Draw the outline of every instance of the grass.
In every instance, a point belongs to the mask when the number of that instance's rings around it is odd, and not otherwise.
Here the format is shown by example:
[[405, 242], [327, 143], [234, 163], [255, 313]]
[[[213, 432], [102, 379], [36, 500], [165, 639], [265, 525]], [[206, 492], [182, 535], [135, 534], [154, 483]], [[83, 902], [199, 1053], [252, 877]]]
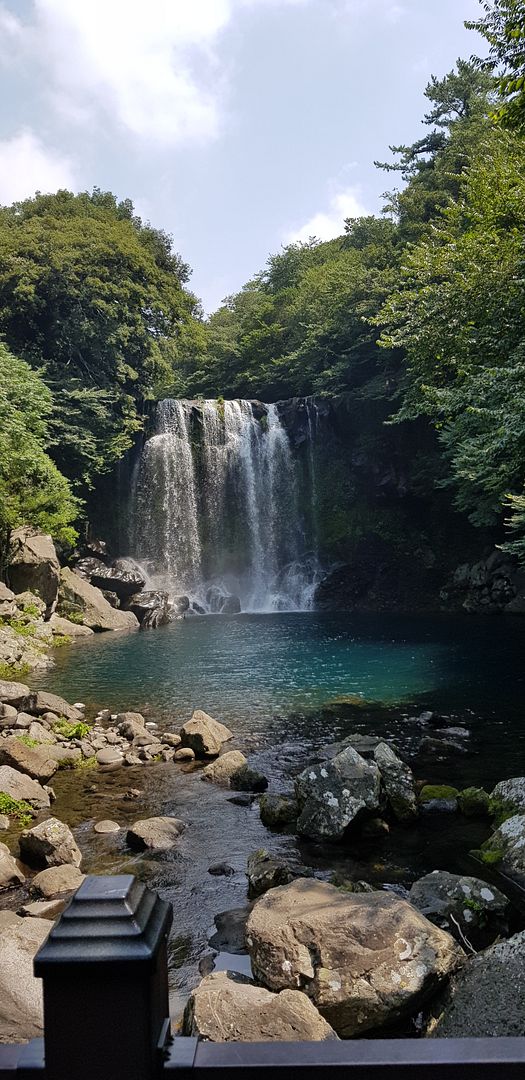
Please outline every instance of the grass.
[[31, 666], [27, 663], [19, 665], [11, 665], [3, 663], [0, 663], [0, 679], [7, 681], [16, 681], [20, 678], [25, 676], [31, 672]]
[[17, 736], [17, 740], [22, 743], [26, 746], [30, 748], [35, 748], [41, 745], [38, 740], [34, 739], [27, 735], [20, 735], [22, 736]]
[[95, 768], [97, 765], [96, 757], [94, 756], [87, 758], [82, 758], [77, 762], [73, 763], [73, 767], [78, 770], [88, 769]]
[[26, 826], [32, 822], [34, 815], [32, 808], [28, 803], [23, 800], [16, 800], [4, 792], [0, 792], [0, 813], [5, 814], [10, 817], [14, 817], [21, 825]]
[[62, 716], [54, 723], [53, 728], [54, 733], [68, 739], [81, 739], [88, 735], [90, 728], [88, 724], [82, 721], [72, 723]]
[[60, 648], [68, 645], [72, 643], [72, 638], [68, 635], [53, 635], [51, 642], [52, 648]]
[[64, 616], [69, 621], [78, 625], [84, 625], [84, 619], [83, 614], [79, 611], [73, 611], [68, 613], [68, 614]]

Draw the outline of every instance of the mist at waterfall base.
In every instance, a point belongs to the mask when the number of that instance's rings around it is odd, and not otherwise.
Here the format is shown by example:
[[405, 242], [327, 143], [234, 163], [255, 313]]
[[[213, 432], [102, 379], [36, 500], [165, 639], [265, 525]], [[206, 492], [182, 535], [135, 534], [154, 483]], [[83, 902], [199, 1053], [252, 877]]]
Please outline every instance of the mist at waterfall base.
[[321, 573], [317, 547], [315, 459], [314, 446], [317, 430], [316, 404], [307, 399], [300, 403], [304, 413], [304, 438], [300, 453], [294, 452], [277, 406], [244, 400], [195, 402], [167, 399], [157, 404], [154, 434], [145, 442], [133, 481], [130, 543], [132, 554], [148, 574], [148, 588], [165, 590], [173, 597], [188, 596], [192, 613], [304, 611], [312, 609], [314, 592]]

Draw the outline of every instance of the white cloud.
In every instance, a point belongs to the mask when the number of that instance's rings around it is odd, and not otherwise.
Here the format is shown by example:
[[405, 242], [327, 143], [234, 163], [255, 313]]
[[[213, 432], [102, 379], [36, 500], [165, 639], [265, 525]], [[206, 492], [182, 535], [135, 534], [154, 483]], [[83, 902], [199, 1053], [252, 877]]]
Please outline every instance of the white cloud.
[[0, 140], [0, 203], [8, 204], [34, 195], [36, 190], [46, 193], [55, 191], [60, 188], [75, 188], [75, 176], [71, 162], [59, 153], [45, 146], [31, 130], [24, 130], [5, 140]]
[[312, 236], [324, 241], [341, 235], [344, 231], [344, 220], [349, 217], [360, 217], [369, 213], [360, 200], [360, 192], [358, 187], [350, 187], [333, 195], [327, 208], [316, 213], [300, 227], [289, 232], [285, 239], [285, 243], [307, 242]]
[[391, 25], [397, 23], [409, 13], [408, 8], [395, 0], [332, 0], [333, 8], [338, 15], [355, 18], [364, 17], [371, 21], [374, 26], [379, 18]]

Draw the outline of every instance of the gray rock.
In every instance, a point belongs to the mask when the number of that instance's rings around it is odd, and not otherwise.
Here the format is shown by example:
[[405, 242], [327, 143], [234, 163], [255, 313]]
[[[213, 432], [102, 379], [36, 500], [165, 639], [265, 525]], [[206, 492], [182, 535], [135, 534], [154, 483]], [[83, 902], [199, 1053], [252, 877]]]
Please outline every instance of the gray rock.
[[525, 930], [506, 941], [496, 943], [473, 959], [452, 982], [440, 1017], [431, 1033], [433, 1037], [454, 1038], [521, 1037], [524, 1032], [525, 1000]]
[[29, 737], [39, 743], [46, 745], [54, 745], [57, 741], [56, 736], [46, 727], [34, 720], [30, 725], [28, 731]]
[[208, 873], [213, 876], [224, 876], [228, 877], [233, 875], [235, 871], [230, 865], [224, 862], [211, 865], [208, 869]]
[[70, 569], [66, 567], [61, 570], [59, 596], [59, 613], [65, 617], [74, 612], [78, 612], [82, 614], [84, 624], [95, 631], [108, 631], [124, 629], [137, 629], [139, 624], [135, 615], [130, 611], [125, 611], [112, 607], [104, 597], [102, 592]]
[[11, 727], [16, 720], [17, 714], [17, 710], [14, 706], [7, 704], [0, 704], [0, 727]]
[[64, 910], [68, 903], [68, 899], [45, 900], [37, 901], [24, 904], [20, 909], [20, 914], [25, 917], [38, 918], [51, 920], [55, 920]]
[[189, 747], [182, 747], [175, 750], [174, 757], [174, 761], [191, 761], [195, 760], [195, 752]]
[[182, 821], [174, 817], [160, 816], [136, 821], [127, 832], [127, 842], [129, 846], [139, 850], [168, 850], [175, 846], [186, 826]]
[[248, 895], [251, 899], [261, 896], [269, 890], [279, 886], [287, 884], [292, 881], [294, 876], [291, 870], [282, 860], [270, 855], [265, 849], [259, 849], [248, 856], [247, 868], [248, 888]]
[[497, 805], [498, 809], [516, 814], [525, 813], [525, 777], [516, 777], [501, 782], [497, 784], [491, 794], [491, 798]]
[[525, 888], [525, 814], [519, 814], [507, 819], [491, 836], [483, 845], [481, 856], [483, 860], [509, 876], [523, 888]]
[[28, 735], [29, 729], [34, 721], [34, 717], [30, 714], [23, 711], [17, 713], [16, 717], [11, 726], [15, 730]]
[[46, 783], [54, 774], [58, 766], [56, 761], [50, 756], [50, 747], [28, 747], [14, 735], [0, 741], [0, 765], [6, 765], [19, 771], [40, 783]]
[[99, 834], [110, 834], [119, 832], [121, 827], [118, 823], [109, 819], [105, 819], [94, 824], [94, 831]]
[[374, 750], [374, 759], [380, 771], [383, 784], [389, 804], [394, 815], [399, 821], [410, 821], [417, 817], [418, 809], [414, 777], [412, 771], [395, 753], [387, 743], [381, 741]]
[[434, 871], [415, 882], [410, 889], [409, 901], [431, 921], [449, 932], [462, 944], [467, 940], [476, 948], [489, 944], [499, 935], [508, 932], [509, 901], [500, 891], [478, 878], [453, 874], [443, 871]]
[[246, 937], [255, 978], [270, 990], [277, 992], [286, 988], [302, 989], [341, 1037], [347, 1038], [387, 1027], [415, 1012], [431, 991], [437, 989], [464, 960], [464, 954], [452, 937], [431, 923], [408, 903], [392, 893], [382, 892], [351, 894], [313, 879], [298, 879], [291, 884], [271, 890], [256, 902], [248, 920]]
[[7, 851], [0, 850], [0, 890], [7, 889], [22, 884], [25, 880], [25, 876], [19, 867], [16, 861], [11, 854]]
[[341, 839], [348, 827], [362, 811], [375, 812], [380, 806], [380, 774], [376, 763], [366, 762], [352, 747], [348, 747], [330, 761], [307, 767], [295, 781], [295, 790], [300, 812], [296, 827], [299, 833], [315, 839], [333, 838]]
[[8, 816], [4, 814], [0, 814], [0, 831], [7, 831], [10, 827], [10, 820]]
[[230, 787], [232, 780], [241, 769], [247, 765], [247, 759], [239, 750], [235, 750], [225, 753], [209, 764], [202, 770], [201, 779], [225, 787]]
[[114, 765], [123, 764], [124, 759], [121, 751], [111, 747], [107, 747], [97, 751], [96, 756], [96, 760], [99, 765]]
[[175, 748], [179, 747], [181, 743], [181, 736], [171, 732], [164, 732], [161, 737], [163, 743], [171, 747]]
[[51, 928], [49, 920], [33, 918], [23, 919], [13, 916], [13, 920], [2, 927], [0, 935], [0, 1043], [24, 1042], [42, 1035], [43, 1021], [42, 990], [42, 981], [33, 976], [33, 962], [35, 954], [45, 941]]
[[281, 829], [296, 822], [299, 812], [296, 797], [272, 793], [262, 795], [260, 802], [260, 814], [261, 820], [266, 827], [273, 829]]
[[181, 741], [181, 747], [190, 747], [198, 758], [215, 757], [219, 754], [223, 743], [234, 737], [232, 732], [226, 727], [201, 710], [195, 710], [190, 720], [185, 723], [180, 731]]
[[184, 1035], [197, 1036], [212, 1042], [319, 1041], [338, 1038], [333, 1030], [306, 996], [295, 990], [285, 990], [276, 995], [258, 986], [251, 980], [232, 972], [212, 972], [192, 992], [184, 1014]]
[[26, 684], [10, 681], [0, 680], [0, 702], [13, 706], [17, 711], [24, 708], [25, 703], [30, 695], [30, 689]]
[[38, 595], [45, 603], [48, 611], [52, 611], [57, 599], [60, 569], [58, 558], [51, 536], [39, 532], [26, 525], [12, 531], [10, 542], [9, 565], [9, 581], [14, 592], [18, 594], [28, 590]]
[[56, 818], [52, 817], [28, 830], [23, 831], [19, 840], [21, 856], [30, 866], [39, 867], [50, 867], [57, 866], [67, 863], [79, 868], [82, 858], [81, 853], [68, 826]]
[[146, 734], [144, 717], [140, 714], [131, 712], [127, 712], [117, 714], [116, 721], [119, 733], [131, 742], [135, 737]]
[[51, 711], [57, 718], [63, 717], [71, 723], [77, 723], [84, 720], [83, 712], [60, 696], [46, 691], [38, 691], [30, 694], [26, 707], [31, 713], [44, 716]]
[[58, 767], [73, 767], [79, 763], [82, 759], [82, 752], [80, 748], [75, 747], [62, 744], [53, 745], [48, 747], [49, 755], [57, 763]]
[[68, 863], [63, 865], [53, 866], [36, 874], [31, 881], [31, 889], [46, 899], [53, 899], [75, 892], [86, 876], [75, 866]]
[[40, 784], [26, 775], [14, 769], [10, 766], [0, 766], [0, 792], [8, 795], [16, 801], [24, 801], [37, 810], [47, 809], [50, 805], [50, 799], [48, 794]]
[[76, 640], [93, 636], [94, 631], [91, 628], [80, 623], [74, 622], [68, 619], [53, 613], [49, 622], [53, 635], [60, 636], [67, 636]]

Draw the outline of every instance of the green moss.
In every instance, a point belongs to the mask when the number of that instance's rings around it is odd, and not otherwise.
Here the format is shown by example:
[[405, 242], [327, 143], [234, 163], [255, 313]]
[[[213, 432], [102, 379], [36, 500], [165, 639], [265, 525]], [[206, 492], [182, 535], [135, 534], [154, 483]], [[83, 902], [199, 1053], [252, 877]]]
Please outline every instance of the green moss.
[[419, 796], [420, 802], [428, 802], [434, 800], [449, 800], [456, 799], [459, 795], [458, 789], [445, 785], [425, 785], [422, 789]]
[[4, 792], [0, 792], [0, 813], [16, 819], [23, 826], [30, 824], [34, 816], [32, 808], [28, 803], [23, 800], [16, 800]]
[[30, 748], [34, 748], [39, 746], [40, 744], [37, 740], [27, 735], [20, 735], [22, 736], [17, 736], [17, 740], [22, 743], [26, 746]]
[[486, 849], [482, 848], [471, 852], [472, 855], [477, 858], [488, 867], [495, 866], [501, 862], [505, 853], [503, 849]]
[[494, 819], [494, 823], [498, 828], [507, 820], [517, 814], [522, 813], [521, 809], [507, 802], [504, 802], [496, 798], [490, 798], [488, 812]]
[[466, 817], [483, 817], [488, 816], [490, 809], [490, 798], [487, 792], [480, 788], [470, 787], [461, 791], [458, 796], [458, 802], [460, 810]]
[[483, 915], [485, 911], [484, 907], [479, 901], [472, 898], [465, 898], [463, 902], [463, 907], [468, 909], [472, 911], [478, 915]]
[[88, 724], [82, 721], [74, 723], [69, 723], [65, 717], [60, 717], [53, 726], [53, 730], [56, 734], [68, 739], [80, 739], [88, 735], [90, 728]]
[[27, 663], [19, 665], [11, 665], [3, 663], [0, 663], [0, 679], [8, 681], [16, 681], [22, 677], [26, 676], [31, 670], [31, 666]]
[[27, 622], [20, 618], [11, 617], [9, 618], [5, 618], [1, 620], [1, 624], [10, 628], [17, 634], [24, 637], [33, 637], [35, 633], [35, 626], [29, 622]]
[[51, 644], [53, 648], [60, 648], [68, 645], [72, 643], [72, 638], [67, 635], [54, 635], [52, 638]]
[[22, 609], [25, 615], [32, 617], [37, 619], [40, 618], [41, 613], [36, 605], [32, 603], [26, 603], [28, 604], [23, 604]]
[[84, 625], [84, 617], [82, 611], [73, 611], [67, 613], [67, 619], [71, 622], [78, 625]]
[[88, 758], [82, 758], [78, 761], [73, 764], [73, 767], [78, 770], [95, 768], [97, 765], [96, 757], [93, 756]]

